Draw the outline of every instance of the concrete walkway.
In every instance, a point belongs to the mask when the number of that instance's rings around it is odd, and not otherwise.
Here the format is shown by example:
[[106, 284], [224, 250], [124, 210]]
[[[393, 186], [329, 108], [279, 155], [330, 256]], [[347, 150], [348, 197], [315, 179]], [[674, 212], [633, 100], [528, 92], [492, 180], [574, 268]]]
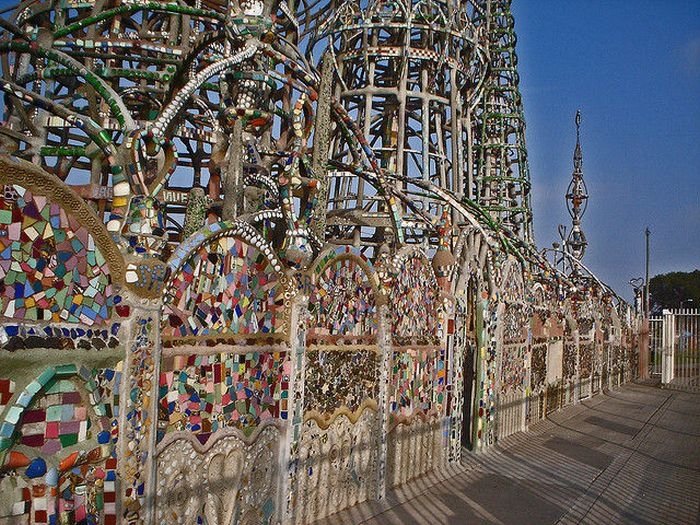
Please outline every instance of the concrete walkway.
[[360, 524], [374, 525], [443, 524], [604, 524], [667, 525], [700, 524], [700, 394], [676, 392], [637, 384], [629, 385], [566, 409], [531, 427], [531, 431], [508, 437], [484, 454], [467, 454], [462, 465], [408, 484], [390, 493], [383, 502], [368, 502], [334, 515], [321, 522], [325, 525]]

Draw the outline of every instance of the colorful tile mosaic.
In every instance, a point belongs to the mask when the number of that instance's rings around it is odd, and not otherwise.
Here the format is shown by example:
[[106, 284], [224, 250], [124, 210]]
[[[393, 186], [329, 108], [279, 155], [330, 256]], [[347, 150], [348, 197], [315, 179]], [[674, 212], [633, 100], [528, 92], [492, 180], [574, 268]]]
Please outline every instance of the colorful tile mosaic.
[[269, 259], [258, 249], [234, 237], [219, 237], [195, 251], [174, 276], [170, 284], [170, 294], [166, 299], [163, 333], [164, 338], [180, 338], [184, 336], [222, 336], [240, 334], [273, 334], [284, 330], [284, 297], [278, 275]]
[[577, 318], [577, 325], [580, 337], [585, 338], [589, 338], [593, 337], [593, 333], [594, 321], [592, 318]]
[[376, 351], [365, 349], [357, 349], [329, 350], [318, 348], [307, 349], [306, 362], [306, 378], [304, 404], [305, 411], [314, 410], [320, 413], [329, 415], [341, 407], [346, 407], [353, 412], [357, 410], [365, 399], [378, 399], [378, 360]]
[[446, 397], [445, 387], [446, 383], [446, 367], [444, 351], [434, 349], [407, 349], [399, 351], [394, 351], [393, 356], [389, 392], [389, 410], [393, 414], [409, 416], [419, 412], [428, 413], [434, 410], [442, 416]]
[[129, 523], [139, 523], [142, 518], [141, 510], [144, 506], [149, 479], [150, 465], [153, 460], [153, 452], [150, 445], [152, 433], [150, 422], [156, 417], [156, 401], [153, 397], [152, 385], [156, 379], [154, 358], [156, 330], [153, 318], [147, 314], [139, 314], [134, 320], [131, 336], [133, 341], [127, 353], [126, 386], [128, 395], [124, 401], [125, 421], [119, 452], [120, 466], [124, 472], [121, 485], [122, 512], [124, 520]]
[[5, 408], [9, 403], [13, 396], [15, 392], [16, 385], [14, 381], [10, 379], [0, 379], [0, 413], [1, 415]]
[[547, 355], [548, 345], [546, 341], [537, 343], [532, 345], [531, 366], [531, 374], [530, 385], [533, 392], [538, 392], [545, 386], [547, 373]]
[[577, 349], [575, 344], [571, 341], [567, 341], [564, 345], [562, 374], [565, 381], [573, 379], [576, 375], [577, 359]]
[[390, 298], [392, 326], [392, 337], [395, 344], [401, 345], [421, 342], [432, 343], [436, 342], [438, 326], [439, 288], [432, 269], [427, 261], [420, 254], [416, 253], [410, 256], [398, 258], [397, 269], [392, 285]]
[[495, 420], [497, 407], [496, 398], [496, 388], [498, 376], [498, 361], [497, 356], [498, 340], [496, 336], [499, 321], [495, 303], [489, 309], [488, 293], [482, 292], [481, 310], [483, 315], [477, 317], [477, 332], [481, 334], [479, 338], [480, 342], [479, 355], [482, 363], [480, 374], [477, 378], [478, 392], [478, 418], [476, 422], [476, 442], [479, 447], [489, 446], [495, 443]]
[[504, 342], [509, 343], [513, 343], [524, 342], [527, 338], [530, 314], [521, 304], [508, 304], [505, 309], [503, 320]]
[[70, 349], [101, 350], [107, 348], [117, 348], [119, 344], [119, 337], [120, 323], [114, 323], [108, 328], [91, 328], [72, 325], [64, 326], [56, 325], [41, 327], [11, 324], [0, 326], [0, 349], [12, 351], [35, 348]]
[[[11, 508], [4, 508], [0, 502], [0, 517], [10, 519], [9, 523], [55, 524], [64, 523], [117, 525], [116, 502], [116, 474], [117, 460], [113, 458], [103, 459], [96, 452], [85, 456], [79, 465], [74, 460], [74, 454], [62, 461], [65, 465], [63, 469], [52, 467], [41, 477], [27, 480], [20, 476], [10, 476], [0, 477], [0, 488], [7, 497], [6, 501], [11, 502]], [[34, 459], [31, 464], [37, 464]]]
[[66, 210], [20, 186], [5, 186], [0, 199], [0, 312], [6, 317], [28, 321], [79, 322], [87, 325], [100, 324], [110, 317], [113, 304], [112, 287], [107, 264], [88, 231]]
[[[110, 430], [110, 413], [96, 392], [97, 387], [93, 377], [94, 373], [86, 368], [70, 364], [49, 367], [40, 375], [28, 384], [15, 401], [14, 405], [8, 410], [0, 427], [0, 450], [7, 449], [17, 441], [26, 446], [40, 449], [45, 454], [54, 454], [64, 448], [85, 440], [87, 436]], [[111, 403], [113, 399], [107, 399], [107, 404]], [[89, 418], [89, 414], [94, 414], [94, 418]]]
[[501, 380], [500, 384], [501, 392], [506, 392], [514, 390], [521, 390], [525, 388], [529, 370], [526, 366], [527, 346], [517, 344], [513, 345], [505, 345], [502, 350], [501, 371]]
[[201, 443], [205, 443], [211, 434], [225, 427], [234, 427], [246, 429], [259, 425], [261, 421], [273, 418], [288, 419], [289, 376], [291, 365], [286, 352], [251, 352], [244, 354], [226, 354], [178, 356], [164, 359], [159, 380], [159, 442], [167, 432], [186, 431], [196, 434]]
[[324, 267], [324, 260], [317, 267], [317, 281], [310, 294], [309, 307], [311, 314], [310, 320], [309, 337], [313, 339], [323, 336], [349, 336], [364, 337], [376, 335], [377, 325], [376, 315], [377, 311], [372, 283], [366, 272], [355, 259], [347, 257], [336, 257]]
[[131, 198], [127, 215], [125, 219], [122, 233], [128, 243], [128, 252], [144, 255], [159, 255], [164, 247], [166, 242], [164, 220], [160, 204], [155, 198], [139, 195]]
[[586, 343], [581, 343], [579, 347], [579, 378], [585, 378], [590, 377], [593, 371], [595, 344], [591, 341]]
[[40, 449], [43, 454], [50, 455], [57, 453], [62, 449], [76, 444], [91, 438], [94, 433], [109, 429], [109, 423], [105, 422], [104, 426], [95, 428], [96, 423], [91, 420], [84, 398], [75, 382], [69, 379], [60, 379], [53, 381], [45, 387], [44, 395], [29, 409], [24, 412], [22, 418], [22, 423], [18, 430], [21, 435], [20, 442], [26, 446]]
[[9, 445], [15, 447], [6, 452], [0, 480], [0, 491], [12, 495], [0, 501], [0, 516], [27, 517], [31, 523], [43, 524], [70, 523], [100, 523], [116, 525], [116, 471], [117, 463], [114, 445], [118, 437], [117, 411], [112, 403], [120, 400], [114, 394], [119, 391], [120, 372], [111, 369], [93, 370], [73, 365], [63, 365], [49, 368], [25, 388], [7, 414], [0, 430], [3, 448]]

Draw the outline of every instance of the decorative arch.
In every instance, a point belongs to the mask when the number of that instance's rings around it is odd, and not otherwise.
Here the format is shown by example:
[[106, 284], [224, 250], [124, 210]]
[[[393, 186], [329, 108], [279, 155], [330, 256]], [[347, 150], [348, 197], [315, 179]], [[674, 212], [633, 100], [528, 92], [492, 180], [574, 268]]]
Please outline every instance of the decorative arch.
[[32, 163], [0, 155], [0, 185], [4, 185], [0, 200], [0, 261], [0, 313], [6, 317], [28, 321], [44, 321], [79, 323], [90, 325], [104, 323], [111, 317], [111, 308], [117, 301], [113, 285], [123, 283], [125, 265], [122, 256], [103, 223], [86, 203], [70, 187]]
[[239, 336], [282, 337], [288, 332], [288, 301], [291, 297], [288, 278], [282, 271], [282, 265], [270, 246], [249, 224], [237, 221], [222, 221], [204, 227], [184, 242], [173, 254], [168, 264], [170, 276], [165, 288], [162, 334], [164, 342], [171, 344], [180, 341], [214, 338], [219, 340]]
[[[110, 412], [101, 400], [97, 401], [99, 395], [97, 385], [87, 371], [81, 372], [76, 365], [65, 365], [51, 366], [35, 379], [28, 384], [16, 399], [13, 407], [8, 410], [0, 427], [0, 451], [10, 448], [16, 441], [18, 430], [26, 423], [25, 416], [42, 396], [55, 393], [66, 394], [65, 389], [58, 388], [53, 393], [52, 388], [58, 381], [71, 381], [75, 378], [80, 380], [86, 391], [88, 399], [95, 415], [100, 418], [108, 418]], [[46, 418], [37, 420], [38, 416], [34, 416], [30, 422], [34, 423], [38, 421], [46, 423], [51, 423]], [[59, 439], [59, 434], [54, 437], [47, 437], [53, 440], [58, 439], [62, 443], [72, 441], [73, 439]], [[44, 455], [54, 455], [58, 450], [42, 450]], [[76, 435], [74, 444], [84, 440], [85, 436]], [[107, 423], [101, 430], [109, 432], [109, 427]], [[24, 443], [31, 448], [36, 445]], [[72, 400], [77, 396], [67, 396]]]
[[397, 344], [437, 344], [438, 336], [439, 312], [442, 304], [440, 292], [435, 274], [429, 261], [425, 255], [418, 247], [406, 247], [399, 251], [392, 262], [393, 270], [393, 277], [389, 297], [391, 312], [392, 339]]
[[[74, 365], [59, 365], [48, 368], [27, 386], [7, 413], [1, 427], [3, 437], [9, 433], [12, 437], [0, 439], [0, 454], [5, 450], [5, 461], [0, 470], [13, 471], [18, 475], [0, 477], [0, 489], [9, 493], [4, 501], [13, 503], [12, 514], [17, 515], [20, 506], [22, 515], [32, 514], [31, 522], [58, 523], [71, 518], [77, 521], [116, 522], [116, 507], [103, 503], [116, 501], [116, 488], [114, 483], [97, 484], [95, 480], [116, 481], [116, 463], [115, 448], [118, 428], [110, 405], [104, 402], [104, 383], [95, 381], [92, 372]], [[104, 370], [100, 376], [108, 383], [118, 375], [114, 370]], [[22, 485], [33, 488], [32, 492], [21, 492]]]
[[371, 264], [361, 253], [349, 247], [329, 248], [320, 255], [312, 266], [311, 277], [311, 287], [309, 294], [310, 323], [307, 337], [313, 340], [322, 337], [376, 337], [377, 329], [377, 310], [380, 293], [380, 284], [379, 279]]
[[514, 258], [509, 256], [504, 262], [501, 269], [500, 290], [500, 297], [503, 302], [510, 303], [523, 303], [525, 299], [523, 272], [520, 262]]

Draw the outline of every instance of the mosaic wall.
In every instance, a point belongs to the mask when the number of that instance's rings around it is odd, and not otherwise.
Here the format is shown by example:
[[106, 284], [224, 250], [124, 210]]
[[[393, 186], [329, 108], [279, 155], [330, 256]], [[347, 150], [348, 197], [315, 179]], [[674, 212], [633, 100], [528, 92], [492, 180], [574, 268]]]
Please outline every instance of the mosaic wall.
[[179, 340], [188, 336], [214, 336], [244, 334], [273, 334], [284, 330], [284, 297], [277, 272], [268, 257], [256, 248], [237, 238], [223, 236], [199, 247], [182, 265], [172, 278], [166, 302], [162, 333], [164, 339]]
[[496, 435], [494, 431], [497, 411], [497, 403], [496, 390], [499, 371], [497, 358], [499, 341], [496, 335], [498, 325], [497, 304], [488, 304], [488, 294], [483, 291], [481, 306], [482, 315], [479, 321], [480, 325], [478, 329], [480, 366], [477, 378], [477, 388], [476, 397], [478, 405], [477, 410], [476, 431], [476, 446], [481, 447], [489, 446], [495, 443]]
[[445, 349], [433, 348], [408, 349], [394, 350], [390, 373], [389, 394], [390, 431], [387, 446], [387, 486], [392, 487], [424, 474], [442, 465], [446, 460], [448, 453], [448, 430], [442, 428], [443, 424], [449, 426], [449, 419], [444, 418], [447, 413], [447, 392], [446, 387], [447, 377]]
[[503, 316], [503, 337], [505, 343], [521, 343], [526, 341], [530, 317], [530, 313], [523, 305], [517, 304], [508, 304], [505, 309]]
[[220, 430], [227, 428], [251, 429], [264, 421], [275, 418], [287, 420], [289, 413], [288, 400], [291, 362], [286, 351], [253, 351], [239, 354], [221, 353], [210, 355], [188, 355], [163, 358], [159, 381], [159, 421], [158, 442], [169, 432], [185, 431], [195, 435], [202, 444], [206, 443], [210, 436]]
[[533, 392], [539, 392], [546, 385], [547, 371], [547, 355], [548, 345], [547, 340], [541, 341], [537, 340], [532, 346], [531, 353], [531, 364], [530, 387]]
[[[457, 299], [455, 313], [455, 327], [452, 342], [452, 389], [451, 404], [449, 411], [451, 419], [450, 427], [449, 461], [459, 461], [461, 458], [463, 441], [462, 436], [462, 418], [469, 418], [470, 410], [469, 404], [471, 400], [464, 400], [464, 384], [465, 380], [472, 382], [472, 377], [465, 378], [465, 358], [471, 358], [475, 342], [470, 334], [469, 317], [474, 314], [475, 305], [467, 299]], [[471, 442], [471, 436], [465, 436], [465, 442]]]
[[527, 385], [530, 375], [530, 370], [528, 360], [528, 350], [527, 346], [510, 344], [504, 346], [502, 350], [501, 365], [501, 378], [500, 385], [502, 393], [514, 390], [524, 390]]
[[[559, 314], [570, 307], [576, 318], [593, 320], [605, 301], [546, 262], [532, 242], [526, 192], [515, 191], [522, 213], [500, 210], [491, 218], [453, 189], [464, 188], [463, 171], [450, 163], [465, 153], [432, 136], [449, 132], [438, 98], [460, 104], [474, 86], [493, 84], [486, 56], [491, 37], [513, 36], [508, 0], [499, 0], [485, 20], [478, 1], [458, 2], [444, 18], [434, 3], [408, 2], [412, 15], [400, 23], [399, 2], [373, 2], [356, 25], [338, 3], [308, 2], [208, 2], [96, 1], [26, 2], [1, 14], [0, 35], [5, 103], [0, 105], [3, 134], [0, 143], [0, 302], [0, 358], [47, 369], [35, 379], [15, 378], [0, 360], [0, 523], [72, 524], [161, 523], [248, 525], [312, 521], [364, 500], [382, 498], [385, 487], [404, 483], [459, 457], [461, 419], [475, 409], [477, 448], [492, 445], [507, 418], [514, 430], [525, 417], [507, 409], [529, 382], [546, 375], [538, 353], [529, 378], [528, 331], [533, 304]], [[373, 52], [360, 57], [349, 34], [363, 27], [395, 52], [398, 40], [420, 52], [407, 68], [377, 68], [376, 85], [395, 86], [399, 70], [404, 88], [427, 72], [440, 96], [432, 99], [417, 138], [430, 154], [391, 159], [396, 137], [410, 137], [404, 122], [356, 122], [355, 101], [332, 98], [339, 85], [363, 83], [350, 66], [344, 74], [320, 45], [306, 54], [298, 44], [315, 32], [351, 60], [372, 60]], [[475, 337], [450, 356], [444, 344], [456, 332], [453, 300], [472, 277], [468, 295], [479, 289]], [[461, 389], [464, 348], [476, 353], [474, 407], [447, 388]], [[451, 34], [447, 60], [430, 39], [416, 38], [430, 25]], [[578, 373], [578, 341], [568, 340], [563, 360], [566, 378]], [[610, 360], [629, 377], [636, 355], [618, 344]], [[472, 80], [458, 94], [447, 80], [445, 67]], [[393, 111], [390, 95], [370, 103], [376, 116]], [[501, 91], [512, 116], [520, 110], [516, 89]], [[463, 247], [461, 282], [452, 248]], [[417, 172], [438, 165], [441, 178]], [[505, 226], [518, 215], [524, 219], [522, 226]], [[439, 64], [418, 59], [440, 55]]]
[[118, 392], [122, 372], [112, 369], [90, 370], [72, 365], [61, 365], [48, 368], [37, 378], [28, 384], [5, 415], [0, 431], [2, 441], [0, 459], [4, 448], [4, 463], [0, 477], [0, 521], [11, 523], [91, 523], [118, 524], [116, 509], [116, 474], [117, 461], [114, 446], [118, 437]]
[[[530, 374], [530, 351], [527, 343], [529, 330], [531, 326], [532, 310], [519, 303], [509, 302], [505, 307], [502, 320], [503, 342], [500, 351], [500, 362], [496, 365], [500, 372], [498, 387], [496, 418], [496, 434], [498, 440], [524, 429], [527, 408], [526, 403], [526, 391], [529, 386]], [[522, 287], [519, 279], [509, 278], [507, 282], [503, 295], [511, 301], [522, 295]]]
[[579, 346], [579, 377], [582, 378], [590, 377], [593, 373], [593, 369], [596, 347], [595, 343], [591, 342], [581, 342]]
[[564, 345], [562, 373], [564, 381], [572, 380], [576, 376], [577, 359], [578, 349], [574, 342], [570, 341], [566, 341]]
[[304, 403], [305, 411], [313, 410], [323, 414], [330, 415], [342, 407], [346, 407], [352, 412], [357, 411], [366, 400], [376, 400], [378, 396], [378, 362], [376, 349], [363, 349], [351, 347], [347, 349], [325, 349], [321, 347], [313, 347], [307, 350], [306, 359], [306, 379]]
[[432, 349], [417, 349], [395, 350], [393, 354], [389, 390], [389, 413], [399, 416], [411, 416], [418, 413], [443, 415], [446, 401], [446, 366], [444, 350]]
[[395, 345], [426, 344], [437, 344], [438, 324], [438, 310], [440, 306], [440, 298], [436, 280], [432, 269], [427, 262], [418, 252], [407, 256], [397, 258], [396, 271], [392, 284], [390, 296], [392, 329], [392, 339]]
[[320, 259], [315, 269], [317, 281], [310, 294], [309, 301], [310, 318], [309, 339], [317, 339], [332, 336], [351, 336], [367, 338], [376, 334], [377, 328], [375, 294], [373, 290], [372, 281], [363, 267], [354, 258], [342, 256], [349, 250], [341, 247], [339, 257], [335, 251]]
[[295, 492], [295, 514], [294, 523], [302, 524], [327, 516], [342, 509], [375, 497], [378, 471], [377, 458], [379, 451], [377, 444], [379, 430], [376, 409], [366, 409], [354, 419], [350, 419], [346, 414], [341, 414], [326, 425], [321, 425], [314, 419], [306, 420], [303, 426], [298, 468], [299, 472], [298, 483]]
[[386, 483], [388, 487], [396, 487], [423, 475], [445, 464], [448, 450], [442, 421], [435, 419], [430, 419], [419, 416], [395, 426], [390, 430], [388, 442], [387, 471]]
[[172, 439], [159, 450], [157, 460], [156, 523], [226, 525], [233, 524], [271, 524], [279, 522], [279, 511], [277, 487], [279, 475], [278, 457], [281, 438], [279, 429], [273, 425], [267, 425], [259, 428], [253, 436], [246, 439], [238, 429], [227, 429], [224, 434], [203, 446], [193, 437]]
[[3, 316], [17, 320], [80, 323], [90, 326], [103, 323], [111, 316], [111, 308], [115, 302], [108, 268], [104, 256], [95, 245], [95, 241], [86, 228], [61, 206], [20, 186], [5, 185], [0, 196], [0, 311]]

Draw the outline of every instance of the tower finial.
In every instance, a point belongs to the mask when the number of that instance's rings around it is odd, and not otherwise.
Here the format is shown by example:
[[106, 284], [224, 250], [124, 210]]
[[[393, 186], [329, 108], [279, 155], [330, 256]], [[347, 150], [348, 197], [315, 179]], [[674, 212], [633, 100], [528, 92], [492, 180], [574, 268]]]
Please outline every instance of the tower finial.
[[581, 220], [586, 211], [589, 195], [583, 176], [582, 166], [583, 162], [580, 138], [581, 112], [578, 109], [575, 116], [576, 134], [576, 142], [573, 159], [574, 168], [571, 181], [566, 194], [567, 207], [572, 220], [572, 227], [566, 242], [566, 246], [569, 253], [579, 260], [584, 256], [586, 248], [588, 244], [585, 236], [581, 228]]

